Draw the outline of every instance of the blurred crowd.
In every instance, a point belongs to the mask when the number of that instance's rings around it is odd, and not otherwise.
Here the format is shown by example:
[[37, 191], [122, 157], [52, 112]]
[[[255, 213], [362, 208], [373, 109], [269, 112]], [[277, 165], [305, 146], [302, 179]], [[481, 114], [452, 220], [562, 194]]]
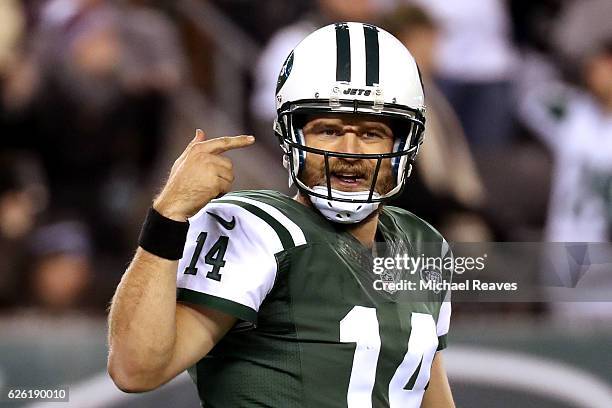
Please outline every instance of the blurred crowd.
[[[53, 315], [72, 312], [102, 314], [135, 246], [140, 222], [175, 153], [184, 145], [197, 125], [217, 137], [216, 132], [254, 133], [258, 139], [258, 150], [238, 164], [238, 177], [259, 164], [265, 167], [247, 186], [287, 190], [278, 147], [273, 135], [274, 93], [278, 72], [289, 51], [313, 29], [334, 21], [360, 21], [374, 23], [393, 33], [411, 50], [422, 72], [428, 109], [425, 142], [407, 188], [394, 205], [403, 206], [438, 227], [449, 241], [564, 241], [609, 242], [612, 236], [612, 24], [611, 0], [217, 0], [179, 0], [175, 2], [148, 0], [1, 0], [0, 5], [0, 252], [0, 312], [29, 308]], [[228, 55], [228, 46], [247, 56], [247, 45], [255, 60], [240, 63], [240, 56]], [[227, 95], [239, 95], [227, 108]], [[229, 71], [237, 77], [222, 82]], [[266, 164], [276, 157], [277, 167]]]

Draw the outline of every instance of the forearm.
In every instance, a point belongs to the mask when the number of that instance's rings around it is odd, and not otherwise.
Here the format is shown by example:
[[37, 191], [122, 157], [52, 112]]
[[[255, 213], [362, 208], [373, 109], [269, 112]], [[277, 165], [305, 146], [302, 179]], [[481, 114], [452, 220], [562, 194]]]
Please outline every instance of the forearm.
[[441, 352], [437, 352], [434, 359], [430, 372], [430, 381], [424, 396], [421, 406], [421, 408], [455, 408], [451, 390], [445, 369], [443, 365], [442, 356]]
[[164, 369], [171, 359], [176, 340], [176, 270], [178, 262], [164, 259], [151, 254], [139, 247], [133, 259], [123, 276], [112, 301], [109, 317], [109, 371], [117, 376], [139, 376], [143, 382], [147, 382], [149, 376], [153, 376]]

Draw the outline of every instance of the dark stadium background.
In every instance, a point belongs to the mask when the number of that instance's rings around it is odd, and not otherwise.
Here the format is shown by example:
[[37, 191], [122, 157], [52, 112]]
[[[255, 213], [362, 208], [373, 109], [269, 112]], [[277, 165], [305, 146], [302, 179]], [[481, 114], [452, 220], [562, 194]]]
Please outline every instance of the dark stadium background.
[[[341, 17], [364, 19], [400, 33], [408, 20], [428, 35], [435, 31], [436, 44], [457, 40], [450, 28], [466, 25], [471, 35], [482, 36], [512, 63], [487, 77], [452, 76], [456, 66], [431, 66], [432, 99], [441, 98], [438, 120], [442, 162], [452, 164], [437, 180], [428, 177], [427, 166], [417, 167], [401, 200], [396, 202], [437, 226], [451, 242], [538, 242], [555, 240], [548, 227], [555, 174], [556, 150], [537, 134], [523, 103], [525, 91], [550, 81], [590, 94], [584, 69], [595, 49], [612, 53], [611, 0], [483, 0], [482, 6], [449, 0], [463, 17], [451, 23], [404, 8], [424, 1], [396, 0], [290, 0], [1, 0], [0, 15], [0, 388], [69, 386], [71, 399], [61, 407], [192, 407], [198, 404], [197, 394], [186, 373], [155, 392], [132, 396], [118, 392], [106, 374], [106, 312], [111, 296], [135, 248], [139, 226], [170, 165], [199, 126], [211, 137], [253, 133], [258, 141], [252, 148], [231, 153], [237, 176], [235, 188], [269, 188], [287, 192], [287, 178], [268, 114], [256, 97], [265, 64], [258, 63], [281, 28], [317, 26]], [[455, 303], [448, 348], [443, 354], [458, 407], [612, 407], [612, 295], [603, 302]], [[612, 170], [599, 175], [609, 208], [608, 218], [601, 220], [607, 233], [599, 242], [610, 242], [612, 219]], [[612, 294], [612, 262], [606, 263], [598, 278], [599, 289]], [[550, 102], [550, 112], [564, 118], [564, 98]], [[0, 406], [38, 406], [25, 401], [12, 403], [0, 398]], [[603, 148], [594, 144], [586, 147], [595, 153]]]

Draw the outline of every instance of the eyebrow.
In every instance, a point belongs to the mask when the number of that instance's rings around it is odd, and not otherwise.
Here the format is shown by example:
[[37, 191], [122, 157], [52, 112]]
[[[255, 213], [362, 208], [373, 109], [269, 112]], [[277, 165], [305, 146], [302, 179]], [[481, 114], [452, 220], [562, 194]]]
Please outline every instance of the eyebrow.
[[386, 131], [391, 131], [391, 127], [385, 124], [380, 123], [376, 122], [363, 122], [359, 125], [365, 127], [375, 128]]
[[363, 127], [374, 128], [385, 131], [391, 131], [391, 127], [389, 125], [381, 123], [370, 121], [360, 121], [354, 124], [350, 124], [344, 123], [341, 119], [331, 118], [320, 118], [316, 119], [310, 123], [310, 126], [330, 125], [337, 126], [353, 126]]
[[322, 125], [343, 125], [343, 123], [340, 119], [330, 118], [319, 118], [310, 122], [311, 126]]
[[338, 127], [342, 127], [343, 125], [341, 121], [335, 120], [333, 122], [329, 122], [330, 119], [327, 119], [323, 118], [321, 119], [317, 119], [306, 124], [303, 129], [305, 130], [308, 129], [317, 129], [321, 127], [329, 126]]

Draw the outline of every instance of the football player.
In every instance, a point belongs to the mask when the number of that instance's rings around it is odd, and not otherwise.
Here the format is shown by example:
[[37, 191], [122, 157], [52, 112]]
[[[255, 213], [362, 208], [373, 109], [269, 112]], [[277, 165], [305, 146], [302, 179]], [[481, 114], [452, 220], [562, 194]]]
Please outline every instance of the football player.
[[[155, 389], [188, 368], [204, 407], [454, 407], [440, 352], [445, 347], [450, 315], [448, 293], [438, 292], [417, 298], [412, 291], [379, 290], [374, 283], [380, 277], [371, 268], [378, 241], [416, 256], [428, 253], [426, 243], [437, 243], [436, 256], [450, 256], [445, 240], [428, 224], [406, 210], [382, 205], [402, 191], [421, 142], [424, 125], [424, 96], [418, 69], [412, 56], [396, 38], [375, 26], [358, 23], [335, 23], [309, 34], [290, 54], [281, 70], [276, 93], [277, 117], [274, 128], [284, 153], [284, 164], [299, 193], [292, 198], [273, 191], [229, 191], [233, 180], [232, 163], [221, 153], [253, 144], [254, 138], [247, 135], [206, 140], [201, 130], [173, 165], [168, 181], [147, 215], [135, 255], [114, 296], [109, 316], [109, 373], [119, 388], [130, 393]], [[398, 276], [389, 272], [385, 280], [393, 282]]]

